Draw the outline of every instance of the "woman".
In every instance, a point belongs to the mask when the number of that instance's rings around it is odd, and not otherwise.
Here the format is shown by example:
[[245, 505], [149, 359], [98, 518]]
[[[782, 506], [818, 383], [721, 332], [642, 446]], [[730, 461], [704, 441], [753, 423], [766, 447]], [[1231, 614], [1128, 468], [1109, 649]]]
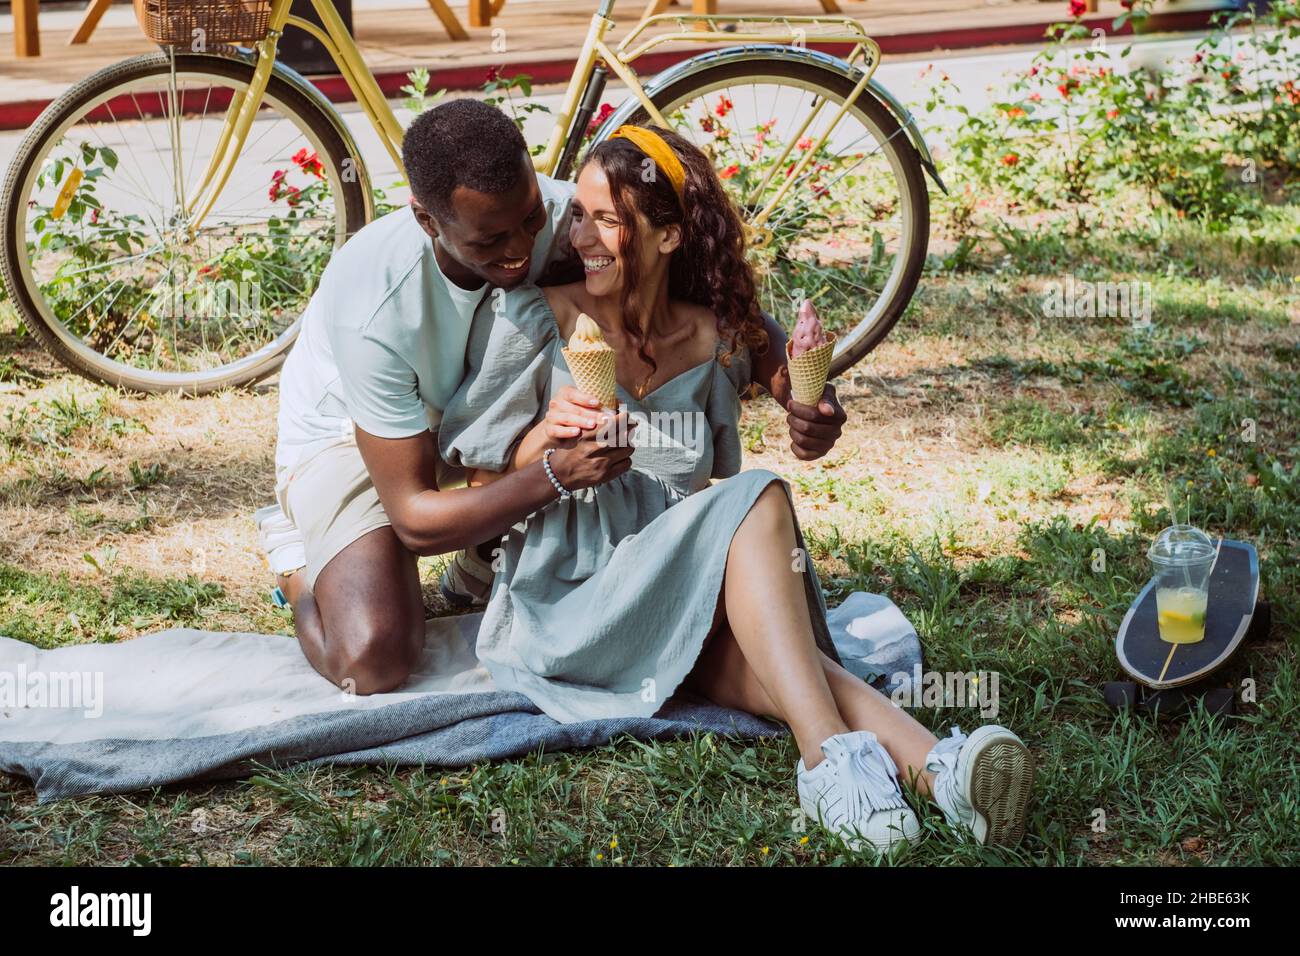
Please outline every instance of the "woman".
[[[856, 847], [885, 849], [920, 832], [898, 784], [898, 768], [936, 801], [954, 827], [971, 829], [977, 841], [1014, 844], [1021, 838], [1033, 770], [1031, 754], [1014, 734], [996, 725], [941, 740], [839, 664], [825, 626], [825, 600], [814, 573], [802, 571], [803, 540], [785, 482], [769, 470], [740, 471], [739, 396], [748, 389], [749, 354], [767, 347], [738, 218], [706, 156], [673, 132], [625, 126], [589, 153], [579, 176], [570, 238], [585, 267], [585, 281], [568, 286], [497, 291], [496, 321], [477, 323], [470, 336], [471, 373], [445, 413], [440, 432], [444, 457], [471, 470], [480, 482], [545, 456], [561, 498], [514, 527], [504, 539], [476, 651], [501, 688], [520, 691], [559, 722], [654, 713], [681, 686], [724, 706], [776, 718], [789, 726], [802, 754], [795, 771], [801, 808]], [[580, 472], [565, 457], [593, 447], [602, 423], [589, 400], [572, 429], [574, 407], [556, 397], [573, 381], [562, 353], [582, 312], [593, 319], [616, 352], [618, 398], [635, 424], [632, 466], [606, 482], [574, 491]]]

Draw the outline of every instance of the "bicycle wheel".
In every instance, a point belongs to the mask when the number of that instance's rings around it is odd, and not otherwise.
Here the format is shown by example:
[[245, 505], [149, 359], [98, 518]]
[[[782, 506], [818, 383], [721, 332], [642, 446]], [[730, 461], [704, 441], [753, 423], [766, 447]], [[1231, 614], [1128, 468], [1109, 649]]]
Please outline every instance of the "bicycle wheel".
[[[839, 374], [870, 352], [887, 334], [906, 308], [924, 265], [929, 229], [928, 194], [919, 157], [893, 114], [865, 91], [831, 130], [826, 142], [792, 184], [761, 229], [752, 230], [749, 257], [758, 275], [762, 307], [790, 328], [802, 297], [812, 298], [827, 329], [838, 333], [831, 374]], [[716, 64], [684, 77], [653, 94], [652, 101], [672, 128], [711, 154], [720, 176], [747, 221], [751, 221], [782, 186], [802, 154], [815, 145], [855, 86], [849, 78], [824, 66], [777, 56], [762, 56]], [[648, 123], [648, 114], [642, 108], [631, 114], [630, 123]], [[826, 103], [814, 114], [818, 99]]]
[[353, 156], [329, 116], [305, 94], [274, 74], [229, 178], [204, 218], [196, 201], [235, 97], [249, 86], [253, 67], [244, 60], [215, 56], [157, 53], [141, 56], [106, 68], [71, 88], [48, 107], [25, 138], [9, 170], [0, 206], [5, 232], [0, 268], [14, 304], [26, 324], [61, 362], [90, 379], [143, 392], [175, 391], [195, 395], [264, 378], [278, 368], [297, 333], [300, 317], [331, 252], [365, 223], [368, 208]]

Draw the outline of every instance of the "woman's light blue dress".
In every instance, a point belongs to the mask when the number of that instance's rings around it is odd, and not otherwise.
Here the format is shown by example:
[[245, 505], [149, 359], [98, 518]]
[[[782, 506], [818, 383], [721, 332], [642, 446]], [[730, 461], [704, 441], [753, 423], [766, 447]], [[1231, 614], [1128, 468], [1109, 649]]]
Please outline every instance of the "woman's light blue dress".
[[[553, 502], [514, 526], [504, 537], [493, 587], [475, 649], [499, 688], [524, 693], [543, 712], [563, 724], [599, 718], [655, 715], [693, 668], [713, 624], [732, 537], [760, 493], [773, 481], [790, 490], [777, 474], [764, 470], [740, 471], [742, 451], [738, 434], [739, 397], [750, 385], [750, 356], [742, 349], [725, 365], [716, 357], [682, 373], [639, 400], [619, 387], [618, 398], [637, 422], [632, 469], [612, 481]], [[470, 338], [468, 375], [442, 417], [439, 433], [442, 455], [453, 464], [496, 471], [504, 469], [519, 441], [544, 415], [553, 391], [574, 382], [560, 350], [563, 345], [555, 317], [540, 288], [527, 286], [508, 292], [494, 290], [496, 306], [479, 309]], [[790, 555], [792, 574], [800, 567], [818, 646], [838, 662], [825, 621], [826, 603], [809, 558]]]

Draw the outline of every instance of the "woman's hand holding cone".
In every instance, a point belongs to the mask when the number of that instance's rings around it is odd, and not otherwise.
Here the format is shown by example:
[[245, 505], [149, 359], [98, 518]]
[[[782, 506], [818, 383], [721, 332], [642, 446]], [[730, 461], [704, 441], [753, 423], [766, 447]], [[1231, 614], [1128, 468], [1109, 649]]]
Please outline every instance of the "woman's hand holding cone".
[[572, 385], [566, 385], [559, 388], [550, 401], [545, 419], [546, 434], [551, 443], [558, 447], [572, 447], [584, 429], [597, 429], [601, 419], [610, 413], [601, 411], [601, 403], [597, 397]]
[[811, 300], [804, 300], [791, 338], [787, 344], [787, 367], [791, 388], [791, 400], [787, 409], [792, 453], [801, 460], [815, 460], [829, 452], [841, 435], [846, 416], [838, 401], [834, 388], [827, 383], [830, 362], [837, 336], [824, 330]]

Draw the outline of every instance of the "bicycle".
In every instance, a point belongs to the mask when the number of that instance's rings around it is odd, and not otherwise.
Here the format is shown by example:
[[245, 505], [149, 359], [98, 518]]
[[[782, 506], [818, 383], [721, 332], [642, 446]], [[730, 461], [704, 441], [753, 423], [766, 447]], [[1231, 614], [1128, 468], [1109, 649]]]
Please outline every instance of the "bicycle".
[[[143, 29], [163, 50], [111, 65], [78, 83], [49, 105], [23, 140], [8, 173], [0, 206], [5, 232], [0, 271], [22, 320], [61, 362], [94, 380], [142, 392], [177, 391], [192, 395], [254, 382], [277, 371], [297, 333], [303, 310], [332, 251], [389, 205], [374, 191], [360, 152], [336, 108], [305, 79], [276, 60], [277, 41], [288, 24], [306, 30], [327, 49], [400, 172], [401, 126], [330, 0], [312, 0], [322, 26], [289, 15], [290, 0], [135, 0]], [[624, 123], [654, 123], [679, 130], [709, 152], [744, 217], [764, 308], [773, 315], [791, 315], [802, 297], [814, 299], [826, 325], [839, 333], [831, 374], [842, 372], [874, 348], [902, 314], [917, 284], [927, 248], [929, 207], [925, 173], [944, 188], [924, 140], [909, 112], [873, 78], [880, 48], [852, 18], [662, 14], [644, 19], [613, 49], [606, 42], [615, 0], [600, 0], [546, 145], [534, 160], [538, 172], [569, 178], [584, 141], [599, 142]], [[718, 45], [642, 83], [631, 64], [652, 48], [678, 41]], [[603, 122], [596, 113], [611, 72], [630, 94]], [[809, 48], [812, 42], [852, 44], [843, 60]]]

